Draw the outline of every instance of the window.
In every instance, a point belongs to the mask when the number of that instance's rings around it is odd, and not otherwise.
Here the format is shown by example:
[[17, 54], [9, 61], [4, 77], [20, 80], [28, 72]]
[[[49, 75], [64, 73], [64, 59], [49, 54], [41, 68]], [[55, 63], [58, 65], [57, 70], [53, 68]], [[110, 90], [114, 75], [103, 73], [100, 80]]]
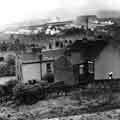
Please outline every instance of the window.
[[63, 43], [61, 41], [60, 47], [63, 48]]
[[94, 62], [88, 61], [88, 63], [87, 64], [83, 63], [84, 64], [79, 65], [79, 74], [82, 75], [87, 73], [85, 72], [92, 74], [94, 73]]
[[59, 48], [59, 41], [57, 41], [55, 43], [57, 48], [58, 46]]
[[49, 43], [49, 49], [52, 49], [52, 45], [53, 44]]
[[69, 40], [69, 44], [72, 44], [72, 40]]
[[83, 75], [84, 73], [84, 65], [83, 64], [79, 66], [79, 71], [80, 75]]
[[47, 69], [47, 73], [52, 72], [51, 68], [51, 64], [49, 63], [46, 64]]
[[65, 39], [65, 43], [68, 43], [67, 39], [66, 41]]
[[94, 74], [94, 63], [90, 61], [88, 61], [88, 72], [92, 74], [93, 72]]
[[4, 61], [4, 57], [0, 57], [0, 62], [3, 61]]

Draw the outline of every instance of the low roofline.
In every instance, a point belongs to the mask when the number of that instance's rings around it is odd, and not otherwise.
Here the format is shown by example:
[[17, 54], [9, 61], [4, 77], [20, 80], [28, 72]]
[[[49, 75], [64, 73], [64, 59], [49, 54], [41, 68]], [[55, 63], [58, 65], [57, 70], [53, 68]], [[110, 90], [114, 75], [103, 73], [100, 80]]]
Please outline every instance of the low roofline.
[[104, 46], [109, 43], [107, 40], [76, 40], [73, 44], [66, 47], [66, 51], [73, 52], [78, 52], [86, 48], [90, 47], [92, 47], [90, 48], [95, 47], [99, 45], [97, 44], [102, 45]]

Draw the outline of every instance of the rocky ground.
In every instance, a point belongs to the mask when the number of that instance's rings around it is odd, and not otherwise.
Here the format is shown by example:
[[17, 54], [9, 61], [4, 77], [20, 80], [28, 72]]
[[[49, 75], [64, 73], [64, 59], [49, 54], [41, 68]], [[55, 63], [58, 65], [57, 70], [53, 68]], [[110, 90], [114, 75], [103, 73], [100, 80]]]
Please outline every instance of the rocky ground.
[[[60, 95], [62, 96], [57, 97], [53, 95], [53, 98], [40, 101], [33, 105], [26, 105], [14, 106], [14, 104], [2, 105], [1, 104], [0, 111], [0, 119], [7, 120], [33, 120], [48, 119], [48, 118], [52, 120], [53, 118], [56, 119], [60, 118], [58, 119], [67, 120], [65, 119], [74, 120], [119, 120], [120, 118], [120, 93], [118, 92], [104, 92], [106, 91], [102, 92], [102, 91], [98, 93], [96, 92], [92, 93], [88, 91], [84, 92], [79, 89], [77, 89], [71, 92], [66, 96]], [[70, 116], [71, 117], [66, 117], [66, 116]]]

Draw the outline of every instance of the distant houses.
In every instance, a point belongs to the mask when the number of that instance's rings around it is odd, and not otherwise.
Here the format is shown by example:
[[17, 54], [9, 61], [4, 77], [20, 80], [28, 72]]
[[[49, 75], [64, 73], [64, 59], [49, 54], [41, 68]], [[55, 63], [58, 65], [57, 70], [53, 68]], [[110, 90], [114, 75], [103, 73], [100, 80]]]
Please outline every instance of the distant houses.
[[[111, 78], [115, 79], [119, 79], [120, 77], [120, 49], [119, 44], [115, 44], [115, 42], [108, 37], [109, 39], [103, 37], [103, 38], [95, 37], [97, 38], [91, 39], [85, 38], [81, 40], [77, 40], [67, 45], [62, 48], [58, 47], [57, 48], [53, 47], [49, 49], [45, 49], [41, 51], [40, 55], [42, 55], [42, 59], [40, 63], [41, 63], [42, 69], [42, 76], [48, 73], [53, 73], [55, 76], [55, 81], [65, 80], [64, 77], [67, 80], [71, 78], [71, 82], [74, 80], [75, 83], [80, 82], [80, 83], [85, 82], [87, 82], [95, 80], [102, 80]], [[64, 72], [64, 70], [61, 70], [65, 68], [65, 66], [61, 61], [68, 63], [69, 63], [69, 66], [67, 66]], [[58, 67], [54, 67], [57, 66], [53, 64], [59, 63]], [[70, 67], [71, 73], [70, 72], [68, 68]], [[110, 74], [112, 74], [112, 77], [110, 77]], [[59, 72], [59, 67], [61, 67], [60, 70]], [[70, 66], [72, 66], [72, 68], [71, 68]], [[66, 72], [66, 74], [63, 73]]]
[[[68, 48], [66, 52], [66, 53], [69, 59], [73, 65], [73, 66], [77, 66], [76, 67], [75, 69], [79, 69], [77, 70], [78, 72], [79, 80], [83, 79], [87, 80], [91, 80], [96, 79], [96, 70], [100, 68], [97, 68], [96, 65], [97, 65], [96, 62], [98, 61], [96, 61], [98, 57], [104, 49], [105, 45], [106, 47], [107, 41], [103, 40], [96, 40], [92, 41], [86, 40], [77, 40], [75, 43], [68, 47]], [[105, 78], [100, 78], [103, 79]]]
[[[54, 73], [56, 73], [54, 66], [54, 63], [56, 63], [56, 61], [61, 61], [67, 59], [71, 64], [73, 68], [72, 68], [74, 79], [80, 82], [84, 82], [82, 81], [84, 80], [88, 82], [91, 80], [98, 80], [105, 79], [109, 79], [109, 75], [111, 72], [112, 76], [111, 78], [116, 79], [120, 78], [120, 49], [119, 45], [114, 44], [114, 42], [110, 40], [102, 39], [97, 39], [95, 40], [76, 40], [75, 42], [63, 49], [55, 50], [52, 51], [52, 50], [45, 52], [42, 53], [45, 58], [45, 56], [49, 58], [51, 58], [50, 57], [54, 59], [51, 63], [52, 71]], [[68, 75], [66, 74], [62, 75], [62, 73], [60, 74], [61, 78], [57, 77], [57, 79], [62, 79], [62, 76]], [[62, 61], [61, 63], [59, 66], [63, 67], [62, 66]], [[66, 70], [70, 71], [67, 69], [66, 69]]]
[[[86, 19], [87, 21], [89, 16], [84, 16], [79, 18], [83, 21], [85, 19], [84, 23], [86, 26], [87, 23], [87, 30], [82, 27], [78, 26], [71, 26], [73, 25], [73, 21], [60, 22], [52, 23], [48, 23], [43, 25], [43, 28], [52, 28], [50, 29], [61, 31], [57, 34], [51, 35], [47, 34], [46, 36], [44, 29], [43, 32], [38, 32], [38, 34], [32, 34], [28, 35], [20, 34], [13, 35], [10, 39], [11, 44], [9, 46], [14, 49], [13, 45], [13, 43], [15, 47], [14, 51], [18, 50], [17, 49], [17, 45], [20, 50], [22, 49], [18, 46], [20, 46], [20, 42], [23, 46], [25, 43], [25, 52], [23, 55], [24, 60], [29, 60], [30, 59], [35, 60], [36, 58], [41, 65], [42, 75], [42, 76], [47, 73], [54, 73], [55, 75], [55, 79], [56, 81], [63, 80], [63, 82], [66, 78], [68, 84], [70, 80], [72, 84], [73, 80], [81, 82], [84, 80], [86, 81], [93, 80], [108, 79], [111, 72], [112, 78], [116, 79], [120, 77], [120, 48], [118, 43], [117, 47], [112, 43], [109, 37], [105, 37], [110, 33], [106, 30], [105, 30], [103, 24], [102, 26], [94, 27], [97, 28], [93, 30], [89, 29], [88, 21], [86, 24]], [[10, 42], [6, 40], [6, 41], [7, 42], [3, 41], [1, 43], [8, 43]], [[39, 62], [39, 56], [42, 55], [42, 58]], [[93, 18], [94, 23], [92, 24], [98, 25]], [[37, 27], [42, 27], [40, 26], [33, 26], [36, 30]], [[36, 48], [38, 48], [38, 50], [36, 53]], [[68, 65], [64, 64], [66, 63], [70, 63]], [[78, 22], [80, 22], [79, 20], [78, 18]], [[4, 44], [3, 44], [3, 48], [4, 48]], [[95, 18], [95, 16], [92, 17]], [[24, 46], [21, 47], [24, 48]], [[10, 49], [7, 50], [10, 51]]]
[[73, 65], [73, 66], [77, 65], [78, 66], [79, 76], [79, 80], [81, 80], [81, 78], [94, 80], [109, 79], [109, 74], [112, 73], [112, 78], [115, 79], [119, 79], [120, 77], [120, 49], [119, 44], [115, 45], [113, 41], [109, 40], [98, 40], [90, 41], [88, 40], [84, 41], [77, 40], [75, 43], [68, 47], [68, 48], [67, 52], [66, 52], [69, 59]]
[[[101, 40], [97, 39], [99, 40], [92, 40], [94, 41], [88, 40], [76, 40], [73, 44], [69, 46], [65, 49], [64, 53], [57, 55], [61, 57], [62, 55], [63, 54], [72, 65], [73, 67], [74, 79], [78, 79], [79, 83], [80, 82], [83, 80], [85, 80], [89, 82], [89, 80], [100, 80], [109, 79], [110, 77], [109, 78], [110, 72], [112, 77], [110, 78], [115, 79], [119, 79], [120, 77], [120, 49], [119, 45], [114, 44], [114, 42], [110, 40]], [[58, 60], [59, 62], [59, 59], [63, 59], [62, 58], [58, 58]], [[62, 67], [62, 62], [61, 65]], [[65, 73], [64, 76], [66, 75]]]

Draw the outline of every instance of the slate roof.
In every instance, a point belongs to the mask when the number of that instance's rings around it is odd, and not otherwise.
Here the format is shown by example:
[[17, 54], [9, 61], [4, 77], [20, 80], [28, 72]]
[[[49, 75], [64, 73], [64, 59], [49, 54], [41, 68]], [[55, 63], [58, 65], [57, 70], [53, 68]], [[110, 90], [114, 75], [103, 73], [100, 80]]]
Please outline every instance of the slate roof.
[[108, 43], [108, 41], [106, 40], [96, 40], [92, 41], [86, 40], [76, 40], [73, 44], [67, 47], [67, 51], [72, 52], [81, 52], [84, 57], [84, 58], [89, 59], [95, 59], [100, 53]]

